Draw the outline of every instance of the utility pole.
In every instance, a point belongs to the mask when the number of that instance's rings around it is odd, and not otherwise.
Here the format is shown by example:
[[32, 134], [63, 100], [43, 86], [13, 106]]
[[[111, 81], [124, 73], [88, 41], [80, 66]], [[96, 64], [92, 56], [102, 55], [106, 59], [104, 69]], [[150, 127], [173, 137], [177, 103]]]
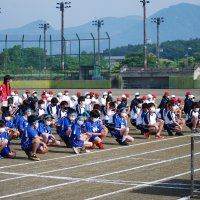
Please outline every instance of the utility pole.
[[160, 24], [164, 22], [164, 18], [162, 17], [156, 17], [158, 18], [154, 18], [150, 19], [152, 20], [152, 23], [156, 23], [157, 27], [157, 67], [161, 66], [160, 65]]
[[46, 47], [46, 32], [49, 27], [50, 27], [48, 23], [43, 23], [45, 24], [39, 24], [39, 28], [43, 29], [44, 41], [44, 70], [46, 70], [46, 52], [47, 54]]
[[70, 2], [61, 2], [56, 4], [60, 6], [55, 7], [59, 9], [60, 9], [61, 13], [61, 68], [63, 72], [64, 70], [64, 65], [65, 67], [64, 58], [65, 45], [64, 32], [64, 12], [65, 8], [71, 8], [70, 4], [72, 3]]
[[143, 49], [144, 53], [144, 69], [147, 69], [147, 41], [146, 37], [147, 39], [146, 30], [146, 4], [151, 2], [146, 0], [142, 0], [140, 1], [143, 5], [143, 19], [144, 17], [143, 21], [144, 25], [143, 23], [144, 29], [143, 27], [144, 31], [144, 45]]
[[97, 26], [98, 36], [98, 66], [102, 65], [101, 64], [101, 55], [100, 40], [100, 29], [102, 26], [103, 24], [104, 26], [104, 21], [102, 20], [97, 20], [93, 21], [93, 24], [91, 24]]

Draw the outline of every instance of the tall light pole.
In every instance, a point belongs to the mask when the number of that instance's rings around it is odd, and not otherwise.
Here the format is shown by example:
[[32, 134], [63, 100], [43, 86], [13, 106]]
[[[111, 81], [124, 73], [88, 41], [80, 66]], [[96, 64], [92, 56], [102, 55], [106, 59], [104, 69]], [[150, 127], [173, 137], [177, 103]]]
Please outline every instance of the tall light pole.
[[157, 27], [157, 67], [161, 66], [160, 65], [160, 24], [164, 22], [164, 18], [162, 17], [156, 17], [158, 18], [154, 18], [150, 19], [152, 20], [152, 23], [156, 23]]
[[146, 4], [151, 2], [146, 0], [142, 0], [140, 1], [143, 5], [143, 19], [144, 17], [143, 22], [143, 24], [144, 28], [143, 26], [144, 32], [144, 45], [143, 49], [144, 53], [144, 69], [147, 69], [147, 41], [146, 37], [147, 39], [146, 32]]
[[102, 20], [95, 20], [94, 22], [93, 20], [93, 25], [97, 26], [98, 34], [98, 66], [100, 66], [101, 62], [101, 53], [100, 50], [101, 52], [100, 45], [100, 29], [102, 26], [103, 24], [104, 26], [104, 21]]
[[59, 9], [60, 9], [61, 13], [61, 68], [63, 72], [64, 70], [64, 64], [65, 66], [64, 59], [65, 43], [64, 34], [64, 12], [65, 8], [70, 8], [71, 6], [70, 7], [71, 2], [61, 2], [56, 4], [60, 6], [55, 7]]
[[49, 27], [50, 27], [48, 23], [43, 23], [45, 24], [39, 24], [39, 28], [43, 29], [44, 41], [44, 70], [46, 70], [46, 51], [47, 53], [46, 48], [46, 32]]

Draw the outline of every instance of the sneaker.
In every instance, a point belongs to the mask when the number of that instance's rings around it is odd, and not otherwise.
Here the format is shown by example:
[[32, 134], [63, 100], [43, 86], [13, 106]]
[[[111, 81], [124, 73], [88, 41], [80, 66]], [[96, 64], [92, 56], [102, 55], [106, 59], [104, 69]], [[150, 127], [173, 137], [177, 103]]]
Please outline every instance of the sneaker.
[[121, 144], [121, 140], [118, 138], [116, 138], [116, 141], [120, 144]]
[[183, 133], [181, 132], [176, 132], [176, 134], [174, 135], [179, 136], [183, 136]]
[[150, 134], [146, 133], [147, 134], [144, 134], [147, 139], [150, 139]]
[[90, 151], [85, 149], [85, 148], [82, 147], [80, 150], [80, 154], [87, 153], [91, 152]]
[[80, 153], [80, 149], [79, 149], [76, 147], [72, 147], [72, 148], [76, 154], [79, 154]]
[[95, 144], [93, 143], [91, 147], [90, 145], [90, 149], [94, 149], [95, 148]]
[[121, 142], [121, 145], [128, 146], [129, 145], [127, 141], [126, 140], [123, 142]]
[[35, 161], [40, 161], [40, 158], [37, 157], [36, 154], [31, 154], [33, 155], [29, 156], [29, 159]]
[[192, 128], [192, 133], [198, 133], [198, 130], [196, 128]]
[[31, 152], [29, 151], [25, 151], [26, 154], [29, 158], [31, 156]]
[[169, 130], [167, 131], [169, 136], [174, 136], [172, 131]]
[[102, 143], [100, 143], [96, 145], [100, 148], [98, 149], [104, 149], [104, 147]]
[[164, 137], [165, 136], [155, 135], [155, 138], [158, 139], [163, 139]]

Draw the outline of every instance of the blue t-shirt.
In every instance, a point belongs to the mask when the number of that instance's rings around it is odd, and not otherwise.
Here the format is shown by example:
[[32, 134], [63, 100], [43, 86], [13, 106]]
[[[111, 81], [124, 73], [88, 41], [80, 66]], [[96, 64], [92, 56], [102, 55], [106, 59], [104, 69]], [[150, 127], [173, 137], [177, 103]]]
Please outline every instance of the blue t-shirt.
[[16, 128], [16, 127], [12, 120], [8, 120], [10, 121], [7, 121], [5, 126], [8, 128]]
[[91, 133], [100, 133], [101, 132], [103, 128], [99, 121], [95, 122], [93, 122], [90, 120], [88, 120], [85, 124], [86, 132]]
[[21, 144], [22, 144], [27, 141], [30, 140], [32, 141], [33, 139], [39, 136], [39, 134], [38, 130], [31, 127], [32, 126], [28, 124], [28, 126], [27, 126], [22, 134], [21, 139]]
[[52, 134], [52, 132], [51, 127], [46, 125], [43, 123], [39, 123], [38, 131], [40, 136], [42, 133], [47, 133]]
[[72, 144], [74, 141], [79, 141], [82, 134], [81, 128], [80, 124], [79, 126], [76, 122], [72, 125], [71, 130], [71, 132], [69, 136], [69, 139]]
[[0, 141], [2, 141], [6, 139], [8, 140], [7, 147], [10, 145], [10, 142], [7, 132], [2, 132], [4, 133], [0, 133]]
[[65, 117], [61, 118], [61, 119], [57, 121], [57, 125], [59, 125], [59, 130], [60, 128], [59, 133], [59, 135], [66, 135], [66, 133], [69, 127], [70, 128], [72, 126], [73, 122], [71, 122], [71, 121], [68, 117]]
[[126, 128], [127, 125], [126, 120], [127, 119], [123, 118], [118, 114], [117, 113], [114, 117], [113, 115], [113, 121], [115, 128]]
[[26, 130], [24, 129], [28, 126], [28, 122], [27, 119], [24, 118], [24, 116], [21, 116], [19, 122], [19, 130], [20, 132]]

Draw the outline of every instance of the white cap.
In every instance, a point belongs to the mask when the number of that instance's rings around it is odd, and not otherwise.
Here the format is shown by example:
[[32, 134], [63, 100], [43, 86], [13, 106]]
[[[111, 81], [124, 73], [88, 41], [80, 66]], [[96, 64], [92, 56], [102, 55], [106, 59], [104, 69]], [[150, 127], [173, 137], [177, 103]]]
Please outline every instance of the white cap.
[[126, 98], [126, 95], [123, 95], [120, 97], [125, 98]]
[[15, 92], [11, 92], [11, 96], [15, 96]]
[[76, 95], [72, 95], [71, 98], [72, 99], [76, 101], [78, 100], [78, 99]]
[[195, 98], [195, 96], [193, 95], [189, 95], [188, 98], [191, 99]]
[[58, 97], [63, 96], [63, 95], [60, 91], [57, 95]]
[[148, 94], [147, 97], [147, 99], [152, 99], [154, 97], [150, 94]]
[[46, 93], [48, 94], [46, 94], [47, 98], [50, 97], [50, 94]]
[[108, 95], [108, 93], [106, 92], [104, 92], [103, 95], [104, 96]]
[[91, 102], [96, 102], [96, 99], [93, 97], [91, 100]]
[[175, 95], [171, 95], [171, 98], [175, 98], [176, 96]]
[[85, 95], [86, 97], [89, 93], [90, 92], [85, 92], [84, 96]]
[[37, 93], [36, 91], [33, 91], [32, 94]]
[[138, 91], [136, 94], [135, 92], [135, 96], [140, 96], [140, 93]]
[[27, 98], [27, 94], [25, 93], [23, 93], [22, 96], [23, 98]]

